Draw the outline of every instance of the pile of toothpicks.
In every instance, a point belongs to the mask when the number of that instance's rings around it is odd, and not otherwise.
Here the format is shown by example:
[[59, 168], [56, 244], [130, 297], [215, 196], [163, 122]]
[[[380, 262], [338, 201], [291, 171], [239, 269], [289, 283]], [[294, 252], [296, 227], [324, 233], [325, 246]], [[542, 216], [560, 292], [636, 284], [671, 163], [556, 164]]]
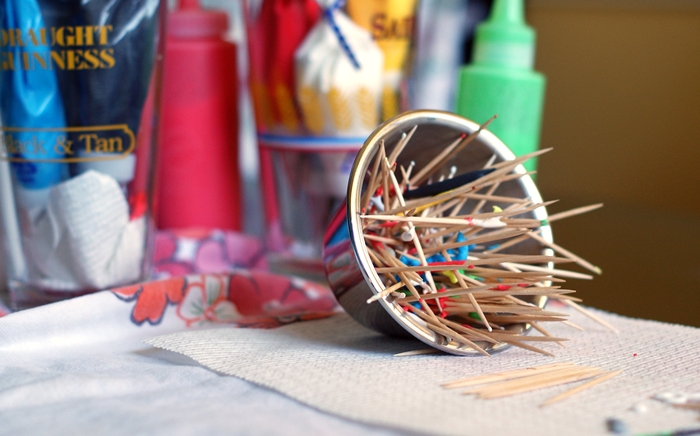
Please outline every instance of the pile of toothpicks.
[[[368, 168], [361, 212], [365, 247], [385, 288], [367, 301], [383, 299], [403, 312], [417, 324], [429, 330], [443, 342], [489, 355], [488, 350], [506, 344], [548, 355], [552, 354], [532, 344], [546, 342], [560, 343], [566, 339], [552, 336], [542, 324], [552, 322], [568, 323], [567, 314], [545, 309], [544, 300], [558, 300], [583, 312], [609, 327], [606, 323], [577, 304], [580, 300], [570, 295], [574, 290], [561, 287], [567, 278], [591, 279], [593, 275], [559, 268], [560, 263], [575, 263], [595, 274], [601, 274], [600, 269], [542, 236], [542, 228], [555, 221], [600, 208], [601, 203], [551, 215], [545, 221], [535, 218], [533, 211], [551, 204], [547, 202], [534, 203], [530, 198], [504, 196], [497, 192], [498, 186], [529, 174], [515, 170], [518, 165], [550, 150], [545, 149], [511, 160], [496, 162], [495, 156], [481, 169], [460, 174], [457, 167], [448, 176], [436, 177], [438, 170], [475, 138], [488, 123], [470, 135], [462, 135], [449, 144], [423, 168], [416, 168], [416, 164], [398, 165], [396, 161], [418, 127], [403, 135], [388, 155], [383, 141]], [[542, 248], [541, 254], [519, 254], [516, 245], [534, 239]], [[531, 327], [541, 334], [529, 335]]]

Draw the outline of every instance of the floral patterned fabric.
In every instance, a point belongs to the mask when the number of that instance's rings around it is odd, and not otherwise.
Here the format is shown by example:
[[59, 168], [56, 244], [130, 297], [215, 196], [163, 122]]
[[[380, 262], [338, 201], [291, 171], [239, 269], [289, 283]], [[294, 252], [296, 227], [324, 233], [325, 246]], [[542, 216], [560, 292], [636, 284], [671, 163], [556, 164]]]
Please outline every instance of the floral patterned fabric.
[[241, 270], [226, 274], [199, 274], [182, 277], [174, 277], [112, 290], [119, 299], [127, 303], [132, 303], [131, 322], [137, 325], [147, 324], [158, 325], [166, 315], [177, 317], [185, 328], [205, 326], [214, 323], [235, 323], [240, 326], [270, 328], [298, 320], [326, 316], [337, 311], [336, 301], [328, 289], [320, 284], [292, 277], [281, 276], [262, 271]]
[[[192, 229], [185, 231], [162, 231], [156, 234], [153, 260], [156, 280], [110, 290], [124, 304], [132, 305], [130, 322], [136, 325], [159, 325], [166, 316], [176, 318], [183, 328], [198, 327], [214, 323], [223, 323], [249, 327], [273, 327], [296, 320], [326, 316], [339, 310], [335, 298], [327, 287], [317, 283], [294, 277], [277, 275], [266, 271], [266, 260], [264, 246], [256, 238], [235, 232], [213, 231]], [[0, 317], [10, 312], [0, 307]]]

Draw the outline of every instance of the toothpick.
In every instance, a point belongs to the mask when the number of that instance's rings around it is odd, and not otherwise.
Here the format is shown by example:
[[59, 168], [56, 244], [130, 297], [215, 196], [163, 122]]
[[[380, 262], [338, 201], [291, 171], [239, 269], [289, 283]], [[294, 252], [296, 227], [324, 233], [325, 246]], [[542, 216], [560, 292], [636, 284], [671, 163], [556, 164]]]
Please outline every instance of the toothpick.
[[429, 204], [416, 209], [420, 211], [427, 208], [432, 208], [428, 216], [433, 217], [437, 217], [442, 216], [443, 213], [453, 207], [458, 207], [458, 205], [463, 203], [468, 199], [462, 198], [456, 198], [451, 200], [439, 203]]
[[368, 254], [373, 263], [374, 267], [380, 267], [384, 265], [386, 265], [374, 251], [371, 247], [367, 247]]
[[[474, 198], [478, 198], [481, 200], [475, 206], [472, 211], [472, 214], [476, 214], [480, 212], [482, 207], [483, 207], [487, 200], [494, 201], [500, 201], [505, 202], [506, 200], [495, 199], [498, 198], [492, 194], [496, 191], [495, 190], [500, 186], [500, 183], [495, 183], [490, 186], [485, 195], [481, 193], [480, 197], [475, 197], [480, 194], [471, 194]], [[464, 195], [469, 195], [468, 193]]]
[[[389, 196], [390, 192], [389, 187], [389, 182], [388, 178], [387, 169], [384, 165], [381, 165], [382, 185], [382, 195], [385, 208], [391, 208], [390, 198]], [[384, 144], [384, 141], [382, 141], [380, 147], [380, 163], [386, 161], [386, 152]]]
[[388, 245], [400, 245], [395, 239], [371, 234], [364, 233], [363, 235], [364, 239], [382, 242]]
[[575, 365], [570, 362], [565, 362], [563, 363], [556, 363], [502, 372], [477, 376], [473, 376], [444, 383], [440, 385], [449, 389], [465, 387], [514, 379], [550, 371], [554, 369], [559, 369], [563, 367], [571, 367]]
[[426, 349], [421, 349], [403, 352], [394, 354], [394, 357], [403, 357], [421, 355], [430, 354], [434, 354], [439, 353], [439, 350], [438, 350], [434, 348], [424, 348]]
[[522, 288], [514, 287], [506, 291], [478, 291], [474, 292], [475, 298], [481, 298], [505, 296], [540, 296], [544, 295], [553, 298], [562, 296], [563, 294], [576, 292], [572, 290], [547, 287], [539, 287]]
[[[393, 267], [401, 268], [405, 268], [407, 267], [401, 260], [396, 258], [392, 256], [389, 253], [385, 252], [381, 253], [384, 261], [383, 264], [389, 265], [393, 265]], [[403, 275], [410, 279], [418, 282], [422, 282], [423, 280], [420, 275], [415, 272], [409, 271], [405, 271], [398, 274]]]
[[607, 322], [598, 316], [591, 312], [587, 310], [573, 301], [565, 299], [559, 300], [569, 306], [575, 309], [586, 316], [592, 319], [600, 324], [617, 333], [620, 333], [617, 329]]
[[468, 230], [462, 226], [451, 226], [445, 228], [441, 230], [433, 230], [429, 233], [425, 233], [421, 239], [426, 243], [430, 242], [430, 241], [435, 239], [438, 244], [442, 244], [442, 238], [454, 234], [455, 236], [458, 232], [462, 232], [462, 234], [465, 238], [469, 238], [474, 235], [478, 233], [483, 229], [479, 228], [472, 228]]
[[513, 270], [524, 271], [529, 271], [547, 273], [559, 277], [578, 279], [592, 280], [593, 276], [586, 274], [565, 270], [542, 267], [519, 263], [506, 262], [501, 264], [504, 268], [513, 268]]
[[[533, 284], [537, 282], [547, 281], [556, 282], [566, 282], [562, 279], [556, 279], [549, 275], [538, 272], [513, 272], [506, 270], [496, 268], [480, 267], [470, 268], [472, 274], [477, 274], [483, 278], [493, 278], [497, 279], [499, 283], [516, 285], [522, 282], [527, 282]], [[502, 264], [496, 266], [503, 266]]]
[[564, 316], [560, 316], [538, 315], [533, 314], [521, 315], [513, 315], [493, 314], [489, 316], [493, 323], [504, 324], [509, 324], [528, 323], [534, 321], [551, 322], [566, 321], [567, 318]]
[[558, 245], [552, 242], [547, 241], [536, 233], [533, 232], [529, 234], [530, 237], [536, 240], [542, 244], [567, 257], [571, 259], [578, 264], [587, 269], [598, 274], [602, 274], [602, 270], [598, 267], [591, 264], [582, 258], [578, 256]]
[[582, 301], [582, 299], [568, 295], [563, 295], [559, 294], [554, 297], [553, 298], [553, 299], [562, 300], [568, 300], [573, 301], [577, 303], [581, 303]]
[[[472, 293], [468, 293], [467, 296], [477, 313], [489, 332], [493, 330], [489, 324], [487, 319], [481, 307], [475, 298]], [[457, 273], [456, 277], [460, 286], [464, 288], [467, 286], [463, 277], [461, 273]], [[443, 249], [442, 252], [447, 261], [452, 261], [446, 249]]]
[[585, 329], [570, 321], [563, 321], [562, 323], [580, 331], [585, 331]]
[[533, 376], [526, 379], [516, 380], [509, 382], [504, 382], [498, 386], [492, 387], [488, 386], [475, 392], [480, 398], [493, 399], [531, 391], [566, 383], [583, 380], [606, 372], [597, 368], [578, 367], [570, 369], [563, 369], [539, 376]]
[[446, 318], [441, 318], [440, 321], [443, 324], [449, 327], [453, 330], [458, 332], [475, 340], [488, 342], [492, 344], [499, 344], [499, 342], [491, 337], [489, 332], [485, 332], [481, 330], [474, 328], [467, 328], [460, 324], [450, 320]]
[[421, 184], [448, 160], [455, 155], [468, 144], [498, 116], [494, 116], [481, 125], [477, 130], [465, 137], [461, 137], [447, 147], [427, 164], [414, 178], [411, 182], [411, 186], [415, 186]]
[[393, 285], [374, 295], [367, 300], [367, 303], [371, 303], [378, 300], [383, 298], [388, 295], [406, 286], [403, 282], [398, 282]]
[[370, 180], [368, 184], [368, 187], [363, 196], [361, 204], [362, 204], [362, 210], [367, 210], [371, 197], [373, 197], [378, 187], [376, 182], [377, 180], [379, 165], [381, 162], [381, 156], [378, 151], [374, 159], [372, 171], [370, 175]]
[[[427, 224], [432, 224], [441, 226], [450, 225], [463, 225], [471, 227], [483, 227], [484, 225], [477, 220], [485, 221], [491, 218], [499, 217], [504, 218], [529, 212], [540, 207], [544, 207], [553, 203], [553, 201], [533, 205], [515, 210], [492, 213], [484, 213], [473, 215], [454, 216], [454, 218], [434, 217], [424, 217], [415, 219], [416, 223]], [[403, 221], [413, 220], [413, 217], [406, 217], [397, 215], [393, 215], [386, 211], [384, 214], [360, 214], [360, 217], [365, 220], [380, 220]], [[399, 202], [404, 208], [403, 196]], [[398, 186], [398, 182], [395, 184]], [[508, 224], [504, 223], [504, 226]]]
[[[491, 297], [496, 297], [508, 295], [525, 295], [529, 296], [544, 295], [558, 295], [569, 292], [574, 292], [573, 290], [565, 289], [541, 288], [520, 288], [514, 287], [506, 291], [490, 291], [486, 289], [493, 288], [493, 284], [481, 286], [454, 288], [444, 292], [440, 292], [433, 294], [422, 295], [421, 298], [428, 300], [436, 298], [458, 297], [462, 295], [473, 294], [476, 298]], [[411, 298], [413, 297], [406, 297], [406, 302], [418, 301]]]
[[[574, 216], [594, 210], [596, 210], [604, 205], [601, 203], [591, 205], [573, 209], [563, 212], [551, 215], [545, 221], [549, 223], [562, 219]], [[499, 247], [486, 251], [494, 253], [515, 245], [529, 238], [529, 237], [522, 237], [513, 239], [504, 244], [501, 244]], [[539, 236], [541, 233], [541, 229], [535, 231]], [[587, 277], [576, 277], [572, 276], [569, 278], [582, 278], [587, 279]]]
[[[464, 241], [458, 242], [454, 242], [443, 244], [439, 247], [429, 248], [425, 249], [426, 254], [432, 254], [439, 251], [442, 249], [449, 249], [467, 246], [487, 243], [521, 235], [526, 234], [529, 230], [514, 230], [510, 228], [502, 231], [494, 231], [478, 237], [471, 237]], [[566, 258], [558, 258], [562, 260]]]
[[[428, 266], [423, 250], [422, 245], [414, 227], [413, 222], [408, 221], [409, 229], [413, 243], [417, 251], [421, 264]], [[395, 194], [401, 206], [406, 206], [402, 194], [402, 193], [394, 174], [389, 165], [388, 160], [386, 163], [387, 167], [386, 169], [390, 176], [390, 178], [395, 190]], [[437, 293], [437, 290], [432, 275], [429, 271], [425, 271], [425, 276], [432, 291]]]
[[[424, 271], [447, 271], [459, 269], [469, 269], [470, 266], [499, 264], [503, 262], [498, 259], [467, 259], [462, 263], [454, 265], [427, 265], [396, 267], [385, 267], [376, 269], [379, 272], [387, 272]], [[568, 261], [568, 259], [542, 255], [512, 255], [505, 258], [503, 261], [524, 262], [531, 262], [536, 263], [549, 262]]]
[[[485, 219], [496, 217], [506, 218], [524, 214], [542, 207], [548, 206], [557, 202], [559, 200], [553, 200], [540, 203], [533, 203], [526, 206], [519, 204], [513, 204], [506, 209], [500, 212], [488, 212], [471, 215], [456, 216], [456, 218], [468, 218], [466, 217]], [[539, 223], [541, 221], [535, 220]]]
[[427, 328], [445, 336], [457, 342], [470, 347], [481, 354], [491, 357], [489, 353], [472, 341], [455, 332], [445, 325], [441, 323], [439, 318], [432, 319], [411, 306], [408, 306], [410, 310], [424, 320], [426, 323]]
[[410, 187], [410, 183], [409, 181], [411, 173], [415, 166], [415, 162], [411, 161], [407, 171], [406, 171], [402, 165], [400, 168], [402, 173], [402, 177], [401, 188], [405, 189]]
[[[568, 316], [567, 314], [548, 311], [542, 309], [537, 306], [507, 305], [503, 304], [489, 304], [486, 302], [482, 302], [480, 306], [486, 313], [509, 314], [513, 314], [530, 315], [534, 314], [540, 316], [551, 316], [564, 317]], [[449, 313], [466, 312], [471, 312], [475, 311], [475, 307], [472, 302], [464, 302], [462, 303], [450, 302], [447, 307], [455, 308]], [[474, 294], [466, 294], [470, 296]]]
[[544, 407], [567, 398], [572, 395], [594, 386], [598, 384], [608, 380], [622, 373], [622, 370], [617, 370], [600, 376], [578, 386], [562, 393], [547, 400], [540, 404], [540, 407]]
[[415, 125], [409, 132], [408, 134], [404, 133], [403, 132], [402, 137], [388, 158], [389, 163], [392, 167], [395, 162], [397, 158], [403, 150], [410, 140], [417, 129], [418, 125]]
[[[517, 174], [506, 175], [511, 171], [522, 161], [528, 160], [524, 157], [509, 161], [504, 161], [510, 164], [500, 168], [472, 182], [442, 194], [436, 196], [412, 200], [406, 203], [406, 206], [388, 211], [387, 214], [397, 214], [411, 208], [416, 208], [426, 204], [448, 200], [462, 194], [479, 189], [482, 187], [512, 179], [522, 177], [522, 174]], [[535, 153], [529, 155], [538, 155], [550, 150], [546, 149]], [[411, 181], [411, 186], [415, 186], [415, 182]]]
[[551, 215], [546, 219], [550, 222], [574, 216], [598, 209], [603, 207], [603, 203], [598, 203], [591, 205], [577, 208], [573, 209], [563, 212]]
[[[530, 322], [531, 326], [542, 334], [547, 337], [554, 337], [547, 330], [538, 323], [536, 322]], [[565, 345], [560, 341], [556, 341], [558, 345], [565, 348]]]
[[457, 333], [445, 327], [445, 328], [437, 325], [428, 323], [428, 328], [453, 340], [454, 341], [467, 346], [478, 352], [483, 355], [490, 357], [492, 356], [481, 347], [472, 341]]
[[[479, 200], [484, 203], [487, 201], [504, 203], [508, 203], [521, 204], [528, 203], [531, 201], [529, 199], [525, 199], [514, 197], [509, 197], [497, 195], [493, 195], [493, 191], [500, 185], [496, 184], [491, 185], [485, 194], [473, 193], [466, 193], [462, 194], [457, 198], [463, 198], [470, 199]], [[470, 215], [475, 215], [480, 213], [480, 207], [475, 207]]]
[[[530, 233], [527, 233], [522, 236], [514, 238], [510, 240], [500, 244], [492, 249], [486, 250], [485, 249], [484, 253], [496, 253], [526, 240], [530, 239]], [[533, 232], [539, 234], [541, 230], [537, 230]]]
[[551, 146], [548, 148], [540, 149], [530, 153], [523, 155], [512, 160], [505, 160], [501, 162], [497, 163], [492, 166], [493, 168], [514, 167], [526, 161], [544, 154], [552, 150]]

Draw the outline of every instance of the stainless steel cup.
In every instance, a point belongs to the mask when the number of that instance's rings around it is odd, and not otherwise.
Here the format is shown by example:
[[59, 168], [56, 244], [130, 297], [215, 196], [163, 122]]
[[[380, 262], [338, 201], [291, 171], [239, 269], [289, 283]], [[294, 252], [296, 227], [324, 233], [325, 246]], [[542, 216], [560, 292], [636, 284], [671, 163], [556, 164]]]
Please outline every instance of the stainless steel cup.
[[[353, 318], [366, 327], [391, 336], [413, 336], [433, 347], [452, 354], [465, 355], [478, 354], [475, 350], [450, 343], [443, 337], [423, 327], [410, 316], [384, 298], [369, 304], [366, 300], [386, 288], [375, 270], [365, 245], [360, 217], [361, 197], [366, 186], [368, 168], [383, 141], [389, 155], [404, 133], [408, 133], [414, 126], [418, 126], [413, 136], [397, 159], [397, 163], [406, 167], [414, 160], [417, 170], [423, 167], [447, 145], [463, 134], [471, 134], [479, 128], [478, 124], [454, 114], [437, 111], [419, 110], [402, 114], [383, 123], [368, 137], [356, 158], [350, 174], [346, 202], [336, 213], [327, 228], [323, 246], [323, 265], [328, 282], [340, 304]], [[497, 162], [516, 158], [512, 153], [498, 138], [488, 131], [482, 131], [475, 139], [441, 167], [433, 177], [447, 176], [454, 166], [459, 174], [483, 168], [493, 156]], [[502, 183], [493, 194], [528, 198], [537, 203], [543, 201], [530, 175], [525, 175], [520, 178]], [[532, 239], [510, 247], [510, 253], [527, 254], [551, 254], [550, 249], [544, 249]], [[506, 344], [490, 344], [485, 342], [478, 344], [491, 353], [508, 348]], [[546, 210], [542, 207], [530, 213], [529, 217], [544, 221], [547, 217]], [[525, 323], [512, 325], [508, 328], [526, 334], [532, 326]], [[544, 225], [540, 235], [547, 241], [552, 241], [551, 227]], [[532, 297], [528, 300], [543, 308], [546, 303], [546, 297]], [[488, 210], [493, 206], [507, 206], [503, 204], [487, 202], [481, 210]], [[474, 207], [474, 203], [468, 202], [463, 206], [464, 213]], [[520, 164], [514, 171], [521, 174], [527, 172]]]

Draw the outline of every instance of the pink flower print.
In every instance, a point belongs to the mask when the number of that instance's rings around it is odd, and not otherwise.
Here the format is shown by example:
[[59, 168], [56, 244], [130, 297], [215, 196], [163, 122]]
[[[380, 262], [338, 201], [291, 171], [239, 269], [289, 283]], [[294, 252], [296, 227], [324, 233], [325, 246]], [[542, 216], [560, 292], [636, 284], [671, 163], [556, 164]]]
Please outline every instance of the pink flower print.
[[222, 240], [210, 239], [201, 241], [196, 253], [196, 257], [193, 261], [195, 267], [199, 272], [206, 273], [221, 273], [229, 271], [233, 267], [229, 263], [226, 257], [225, 248]]
[[187, 327], [194, 325], [201, 325], [208, 322], [217, 323], [230, 323], [241, 318], [241, 316], [236, 309], [235, 305], [226, 298], [227, 286], [226, 276], [210, 274], [212, 275], [202, 275], [197, 278], [191, 276], [185, 292], [185, 296], [182, 302], [177, 309], [177, 315], [185, 321]]
[[267, 262], [265, 254], [265, 248], [261, 241], [254, 237], [236, 232], [227, 232], [225, 235], [225, 242], [227, 254], [230, 262], [235, 266], [251, 268], [267, 268]]
[[153, 262], [158, 263], [172, 259], [177, 249], [177, 241], [175, 236], [170, 232], [161, 231], [156, 233], [155, 238], [155, 247], [153, 257]]
[[206, 239], [201, 239], [193, 263], [196, 271], [204, 273], [216, 273], [229, 272], [236, 268], [249, 268], [264, 265], [264, 248], [259, 240], [253, 237], [233, 232], [213, 230]]

